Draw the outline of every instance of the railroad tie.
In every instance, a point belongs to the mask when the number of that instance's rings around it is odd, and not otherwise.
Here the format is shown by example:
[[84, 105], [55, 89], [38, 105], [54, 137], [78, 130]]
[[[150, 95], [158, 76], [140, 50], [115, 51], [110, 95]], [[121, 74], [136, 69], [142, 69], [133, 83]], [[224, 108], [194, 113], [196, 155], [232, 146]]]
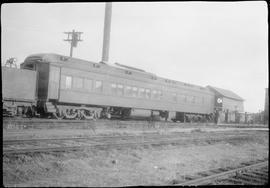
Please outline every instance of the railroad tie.
[[267, 174], [268, 174], [269, 170], [268, 172], [268, 169], [263, 168], [259, 170], [261, 171], [260, 172]]
[[187, 181], [192, 180], [199, 178], [197, 177], [199, 176], [194, 175], [185, 175], [181, 177], [185, 180], [189, 180]]
[[257, 179], [259, 178], [257, 177], [258, 178], [253, 178], [248, 175], [244, 174], [242, 174], [238, 177], [236, 178], [241, 178], [239, 179], [251, 182], [258, 183], [260, 184], [262, 181]]
[[224, 170], [218, 169], [209, 170], [211, 171], [211, 172], [215, 174], [219, 173], [224, 172]]
[[199, 175], [203, 177], [205, 177], [213, 174], [215, 173], [213, 173], [209, 171], [210, 172], [202, 172], [196, 173]]
[[252, 173], [244, 173], [241, 175], [247, 178], [251, 179], [251, 180], [256, 182], [256, 181], [260, 183], [261, 182], [265, 180], [260, 176], [255, 175]]
[[255, 184], [249, 181], [247, 181], [244, 179], [240, 179], [239, 177], [235, 178], [236, 177], [231, 177], [227, 179], [225, 179], [231, 182], [237, 183], [241, 185], [258, 185], [256, 184]]
[[[260, 176], [265, 176], [266, 173], [264, 173], [260, 171], [256, 170], [257, 171], [253, 171], [252, 173], [257, 175]], [[268, 173], [267, 172], [267, 174], [268, 174]]]

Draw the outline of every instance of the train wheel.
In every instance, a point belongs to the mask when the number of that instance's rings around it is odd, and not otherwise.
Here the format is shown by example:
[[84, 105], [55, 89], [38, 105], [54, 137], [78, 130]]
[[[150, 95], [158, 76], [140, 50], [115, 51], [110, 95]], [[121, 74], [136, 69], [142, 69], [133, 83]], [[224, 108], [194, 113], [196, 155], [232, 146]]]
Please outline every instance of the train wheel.
[[56, 109], [55, 107], [56, 111], [56, 112], [53, 113], [53, 116], [57, 119], [63, 119], [64, 117], [63, 110], [60, 108], [56, 106], [55, 105]]
[[64, 117], [68, 119], [75, 119], [78, 115], [78, 114], [77, 110], [71, 109], [67, 109], [63, 111]]
[[25, 109], [24, 108], [26, 107], [22, 106], [18, 106], [17, 109], [17, 115], [19, 116], [23, 116], [24, 114]]
[[63, 119], [64, 117], [63, 113], [58, 111], [59, 112], [54, 112], [53, 115], [56, 119]]
[[110, 113], [106, 113], [106, 117], [107, 119], [111, 119], [111, 114]]
[[12, 117], [17, 115], [17, 107], [13, 108], [11, 111], [11, 115]]
[[83, 116], [83, 118], [88, 120], [93, 119], [95, 119], [95, 112], [91, 112], [88, 110], [82, 110], [80, 111], [82, 116]]
[[131, 114], [131, 109], [127, 108], [123, 108], [125, 109], [122, 109], [121, 114], [121, 119], [124, 119], [122, 120], [129, 118]]

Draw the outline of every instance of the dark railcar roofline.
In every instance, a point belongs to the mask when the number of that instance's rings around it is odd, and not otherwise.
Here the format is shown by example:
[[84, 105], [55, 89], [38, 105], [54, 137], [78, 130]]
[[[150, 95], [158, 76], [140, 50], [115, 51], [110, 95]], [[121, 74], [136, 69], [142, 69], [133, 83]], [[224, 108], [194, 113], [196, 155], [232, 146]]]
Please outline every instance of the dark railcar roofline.
[[[28, 56], [25, 60], [23, 64], [25, 65], [29, 63], [31, 63], [31, 61], [39, 61], [45, 63], [49, 63], [57, 65], [65, 65], [65, 62], [69, 62], [72, 67], [78, 69], [78, 66], [75, 66], [75, 64], [81, 66], [83, 70], [87, 70], [85, 69], [90, 65], [95, 66], [95, 65], [101, 68], [108, 69], [110, 69], [126, 71], [126, 69], [124, 68], [117, 67], [109, 64], [99, 63], [84, 60], [77, 58], [62, 55], [51, 53], [41, 53], [39, 54], [35, 54]], [[149, 80], [155, 80], [164, 81], [164, 84], [168, 84], [171, 86], [177, 86], [184, 87], [182, 86], [192, 89], [196, 89], [204, 92], [211, 93], [213, 92], [211, 90], [206, 87], [201, 86], [173, 80], [161, 77], [159, 77], [152, 73], [133, 70], [129, 71], [134, 72], [143, 76], [148, 76]]]

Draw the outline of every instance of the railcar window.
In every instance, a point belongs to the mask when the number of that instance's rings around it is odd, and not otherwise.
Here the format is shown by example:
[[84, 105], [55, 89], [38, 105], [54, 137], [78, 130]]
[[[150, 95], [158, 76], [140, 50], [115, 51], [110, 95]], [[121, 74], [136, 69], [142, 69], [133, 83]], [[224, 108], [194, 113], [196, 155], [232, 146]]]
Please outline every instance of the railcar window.
[[172, 99], [173, 101], [177, 101], [177, 93], [173, 93], [172, 95]]
[[158, 90], [157, 93], [157, 98], [160, 99], [162, 98], [162, 91]]
[[145, 91], [146, 95], [145, 94], [146, 98], [151, 98], [151, 93], [150, 89], [146, 89]]
[[194, 103], [199, 104], [203, 103], [202, 102], [201, 103], [202, 99], [201, 97], [194, 97], [196, 98], [196, 102]]
[[123, 95], [124, 91], [124, 89], [123, 85], [119, 84], [117, 86], [117, 94], [119, 95]]
[[78, 77], [74, 77], [73, 82], [73, 87], [77, 89], [79, 89], [83, 88], [83, 79]]
[[194, 96], [192, 96], [191, 101], [192, 103], [196, 103], [195, 102], [196, 97]]
[[72, 77], [70, 76], [65, 76], [65, 87], [63, 88], [67, 89], [71, 89], [72, 85]]
[[159, 99], [159, 95], [157, 90], [152, 90], [152, 98], [155, 99]]
[[102, 92], [103, 86], [103, 85], [102, 81], [97, 80], [96, 82], [95, 80], [95, 91], [98, 92]]
[[139, 88], [139, 96], [140, 98], [144, 98], [145, 96], [145, 89], [143, 88]]
[[117, 93], [117, 85], [113, 83], [111, 85], [111, 93], [116, 95]]
[[133, 95], [131, 96], [136, 97], [137, 97], [138, 93], [138, 88], [137, 87], [133, 87], [132, 90]]
[[157, 92], [156, 90], [152, 90], [152, 95], [151, 95], [154, 100]]
[[195, 98], [193, 103], [198, 104], [200, 103], [200, 98], [196, 96], [193, 98]]
[[205, 98], [204, 99], [204, 104], [209, 104], [210, 102], [207, 97]]
[[178, 95], [179, 101], [183, 102], [186, 102], [186, 96], [184, 94], [180, 94]]
[[186, 97], [187, 99], [187, 103], [192, 103], [192, 96], [188, 96]]
[[130, 86], [125, 86], [125, 95], [128, 96], [132, 96], [132, 87]]
[[35, 70], [36, 68], [33, 64], [30, 64], [23, 66], [23, 69]]
[[90, 79], [84, 79], [84, 87], [87, 91], [91, 91], [92, 89], [93, 81]]

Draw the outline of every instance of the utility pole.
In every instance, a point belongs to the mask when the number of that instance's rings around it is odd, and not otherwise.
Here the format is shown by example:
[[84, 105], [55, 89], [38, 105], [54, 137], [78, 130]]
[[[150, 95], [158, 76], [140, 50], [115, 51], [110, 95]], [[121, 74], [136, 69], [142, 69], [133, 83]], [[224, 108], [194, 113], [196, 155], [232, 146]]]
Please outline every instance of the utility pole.
[[75, 30], [71, 31], [73, 32], [64, 32], [64, 34], [68, 34], [68, 38], [63, 40], [66, 41], [70, 42], [71, 46], [70, 47], [70, 57], [72, 57], [73, 53], [73, 47], [77, 47], [77, 43], [80, 41], [82, 41], [81, 38], [81, 34], [84, 32], [75, 32]]
[[15, 62], [17, 61], [17, 59], [13, 57], [12, 57], [8, 59], [7, 60], [5, 64], [6, 67], [10, 67], [10, 68], [14, 66], [16, 69], [17, 67], [17, 66]]
[[110, 37], [111, 20], [112, 10], [112, 2], [106, 2], [105, 13], [104, 25], [103, 42], [102, 60], [102, 62], [108, 62], [109, 57], [109, 53]]

